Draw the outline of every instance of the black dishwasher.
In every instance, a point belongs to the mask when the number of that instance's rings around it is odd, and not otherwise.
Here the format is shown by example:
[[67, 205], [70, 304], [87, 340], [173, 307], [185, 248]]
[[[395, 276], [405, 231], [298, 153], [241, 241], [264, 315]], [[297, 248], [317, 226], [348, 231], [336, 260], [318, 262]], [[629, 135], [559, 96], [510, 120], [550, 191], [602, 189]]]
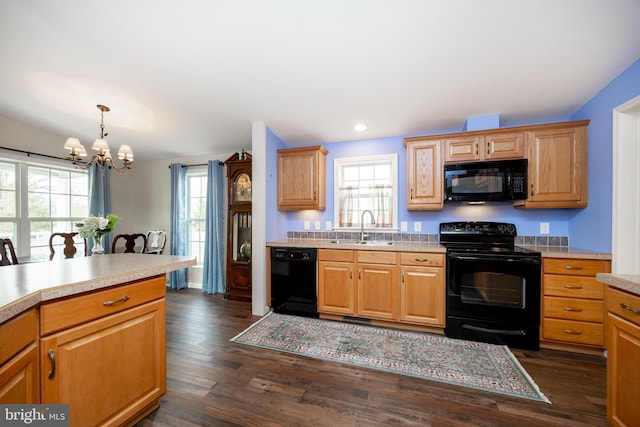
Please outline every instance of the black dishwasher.
[[306, 317], [318, 317], [317, 306], [317, 249], [311, 248], [271, 247], [271, 307], [277, 313], [296, 315]]

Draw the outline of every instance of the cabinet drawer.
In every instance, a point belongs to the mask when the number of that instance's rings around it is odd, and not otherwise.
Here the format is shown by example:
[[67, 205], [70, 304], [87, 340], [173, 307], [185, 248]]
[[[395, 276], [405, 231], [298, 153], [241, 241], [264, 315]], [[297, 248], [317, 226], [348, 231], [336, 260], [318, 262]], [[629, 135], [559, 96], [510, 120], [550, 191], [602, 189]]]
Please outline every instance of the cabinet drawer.
[[543, 338], [548, 340], [561, 341], [569, 343], [583, 344], [587, 345], [600, 346], [604, 346], [604, 325], [601, 323], [594, 323], [557, 319], [543, 318]]
[[544, 302], [543, 317], [592, 322], [604, 323], [604, 302], [596, 300], [577, 299], [557, 297], [545, 297]]
[[396, 264], [397, 254], [396, 252], [374, 251], [357, 251], [358, 262], [378, 264]]
[[424, 253], [414, 252], [401, 252], [400, 255], [400, 264], [403, 265], [426, 266], [436, 266], [440, 267], [444, 265], [445, 254]]
[[318, 249], [318, 260], [323, 261], [353, 262], [354, 258], [354, 252], [351, 250]]
[[124, 285], [113, 287], [79, 296], [75, 296], [59, 301], [43, 304], [40, 308], [40, 323], [41, 335], [46, 335], [66, 328], [110, 315], [165, 296], [166, 290], [165, 276], [161, 275], [153, 278], [141, 280]]
[[543, 280], [544, 295], [578, 298], [597, 299], [602, 300], [604, 297], [604, 285], [596, 280], [595, 278], [589, 277], [574, 276], [554, 275], [544, 274]]
[[598, 273], [603, 272], [609, 272], [610, 268], [610, 261], [602, 260], [567, 259], [544, 259], [543, 265], [544, 273], [583, 276], [594, 276]]
[[638, 325], [640, 325], [640, 297], [615, 289], [609, 287], [607, 291], [607, 309], [608, 311], [617, 315]]
[[0, 325], [0, 365], [1, 365], [31, 343], [37, 339], [37, 318], [36, 309], [33, 308], [13, 318], [8, 320]]

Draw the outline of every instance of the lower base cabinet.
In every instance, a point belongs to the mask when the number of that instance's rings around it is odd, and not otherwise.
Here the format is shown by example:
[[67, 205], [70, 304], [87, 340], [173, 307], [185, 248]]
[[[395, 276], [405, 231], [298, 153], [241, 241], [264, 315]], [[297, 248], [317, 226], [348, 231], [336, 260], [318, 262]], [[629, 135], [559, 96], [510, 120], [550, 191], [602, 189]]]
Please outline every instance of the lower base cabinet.
[[0, 404], [34, 404], [40, 402], [39, 395], [37, 332], [37, 318], [36, 309], [32, 309], [5, 322], [0, 325]]
[[612, 426], [638, 426], [640, 421], [640, 373], [640, 310], [640, 297], [610, 288], [607, 291], [607, 346], [608, 350], [607, 367], [607, 411], [608, 419]]
[[400, 308], [399, 320], [403, 322], [438, 327], [445, 327], [445, 294], [444, 255], [436, 254], [401, 253]]
[[51, 303], [41, 306], [40, 373], [41, 403], [68, 403], [70, 407], [70, 426], [88, 426], [95, 425], [118, 426], [131, 422], [157, 406], [158, 399], [166, 393], [166, 318], [165, 281], [163, 276], [149, 279]]

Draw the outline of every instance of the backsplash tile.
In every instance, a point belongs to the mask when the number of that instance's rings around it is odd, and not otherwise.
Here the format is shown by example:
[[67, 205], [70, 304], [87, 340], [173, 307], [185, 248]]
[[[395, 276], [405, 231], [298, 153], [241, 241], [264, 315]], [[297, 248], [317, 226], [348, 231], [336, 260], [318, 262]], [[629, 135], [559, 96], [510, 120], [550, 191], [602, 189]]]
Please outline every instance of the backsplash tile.
[[[361, 234], [357, 231], [287, 231], [287, 239], [313, 239], [336, 240], [358, 240]], [[408, 242], [438, 243], [439, 239], [439, 234], [407, 233], [395, 233], [373, 232], [366, 232], [370, 240]], [[521, 246], [542, 246], [565, 247], [569, 247], [569, 238], [566, 236], [516, 236], [515, 240], [515, 244]]]

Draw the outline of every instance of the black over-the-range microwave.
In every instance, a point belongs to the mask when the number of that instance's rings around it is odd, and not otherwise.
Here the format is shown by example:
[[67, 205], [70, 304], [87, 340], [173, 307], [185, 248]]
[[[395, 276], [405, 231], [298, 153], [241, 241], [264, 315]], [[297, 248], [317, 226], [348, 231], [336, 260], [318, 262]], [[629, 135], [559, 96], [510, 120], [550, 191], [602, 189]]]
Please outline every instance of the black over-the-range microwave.
[[523, 200], [527, 198], [527, 171], [528, 163], [527, 159], [518, 159], [514, 160], [508, 160], [486, 161], [444, 164], [444, 172], [445, 202], [477, 202]]

